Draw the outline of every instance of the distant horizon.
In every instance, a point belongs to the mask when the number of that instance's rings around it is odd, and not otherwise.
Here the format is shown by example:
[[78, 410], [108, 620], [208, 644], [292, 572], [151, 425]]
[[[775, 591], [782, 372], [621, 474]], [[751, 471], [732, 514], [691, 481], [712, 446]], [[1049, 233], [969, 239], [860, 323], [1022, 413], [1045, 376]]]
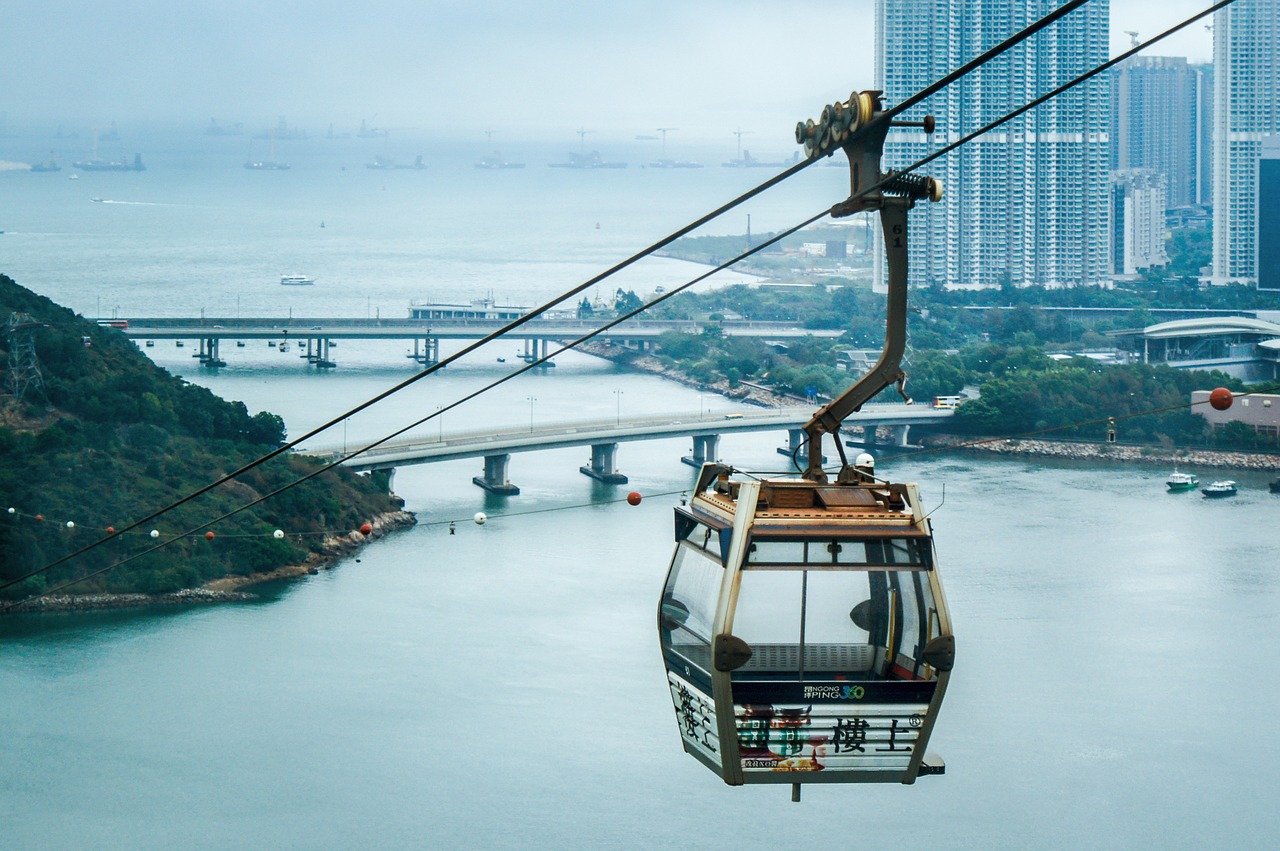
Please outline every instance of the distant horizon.
[[[497, 0], [482, 0], [463, 8], [432, 1], [372, 0], [357, 8], [324, 4], [307, 17], [288, 4], [234, 0], [169, 5], [155, 0], [127, 0], [107, 6], [75, 0], [11, 0], [0, 37], [7, 68], [0, 106], [7, 130], [44, 124], [84, 130], [95, 125], [169, 122], [207, 124], [210, 118], [241, 124], [251, 133], [275, 125], [280, 115], [316, 136], [330, 124], [354, 134], [363, 119], [370, 127], [467, 128], [549, 138], [584, 127], [602, 134], [633, 135], [665, 126], [679, 128], [672, 138], [715, 138], [738, 127], [760, 133], [818, 115], [824, 103], [846, 99], [850, 90], [874, 88], [874, 1], [811, 0], [798, 4], [712, 0], [691, 6], [662, 0], [603, 9], [579, 0], [534, 7]], [[1129, 29], [1146, 38], [1205, 6], [1208, 0], [1111, 0], [1111, 55], [1129, 47]], [[1195, 64], [1212, 59], [1211, 36], [1201, 23], [1155, 47], [1151, 55], [1184, 56]], [[825, 37], [843, 28], [844, 40]]]

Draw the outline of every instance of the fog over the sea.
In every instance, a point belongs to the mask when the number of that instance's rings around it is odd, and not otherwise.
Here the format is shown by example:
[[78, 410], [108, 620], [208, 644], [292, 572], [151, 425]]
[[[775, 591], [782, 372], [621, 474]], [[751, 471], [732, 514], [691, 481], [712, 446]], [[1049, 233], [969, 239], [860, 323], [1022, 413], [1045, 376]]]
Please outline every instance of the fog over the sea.
[[[788, 127], [853, 89], [873, 86], [874, 0], [731, 0], [623, 2], [476, 0], [467, 3], [412, 0], [282, 2], [278, 0], [112, 0], [6, 0], [0, 19], [0, 55], [4, 55], [0, 111], [12, 127], [28, 121], [76, 126], [147, 120], [207, 121], [212, 117], [260, 130], [285, 115], [292, 124], [353, 129], [363, 120], [377, 127], [467, 133], [495, 127], [530, 136], [560, 136], [580, 127], [619, 133], [651, 133], [655, 127], [678, 127], [684, 139], [719, 137], [735, 128]], [[1112, 50], [1128, 45], [1127, 29], [1149, 36], [1209, 4], [1209, 0], [1112, 0]], [[1199, 22], [1155, 51], [1203, 62], [1211, 59], [1211, 34]]]

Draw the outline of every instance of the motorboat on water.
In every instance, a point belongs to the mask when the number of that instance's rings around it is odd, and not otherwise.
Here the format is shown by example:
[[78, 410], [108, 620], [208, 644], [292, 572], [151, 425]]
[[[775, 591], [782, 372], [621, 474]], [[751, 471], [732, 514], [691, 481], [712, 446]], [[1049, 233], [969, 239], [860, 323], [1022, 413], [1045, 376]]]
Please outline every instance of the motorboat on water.
[[1166, 484], [1170, 492], [1181, 492], [1195, 490], [1198, 486], [1198, 478], [1193, 474], [1181, 472], [1176, 469], [1169, 476]]
[[1204, 497], [1209, 498], [1219, 498], [1237, 495], [1237, 482], [1229, 480], [1223, 480], [1221, 481], [1216, 481], [1204, 487], [1201, 491]]
[[287, 286], [303, 286], [314, 285], [315, 281], [313, 278], [302, 275], [281, 275], [280, 284]]
[[1269, 482], [1269, 488], [1270, 492], [1275, 493], [1280, 493], [1280, 478], [1276, 478]]

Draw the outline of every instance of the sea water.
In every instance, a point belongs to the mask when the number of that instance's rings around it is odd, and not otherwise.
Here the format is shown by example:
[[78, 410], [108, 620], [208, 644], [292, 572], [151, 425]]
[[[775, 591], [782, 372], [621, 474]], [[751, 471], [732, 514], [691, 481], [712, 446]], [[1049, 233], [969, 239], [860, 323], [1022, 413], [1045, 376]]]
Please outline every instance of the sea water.
[[[202, 608], [0, 618], [0, 824], [6, 848], [404, 847], [425, 848], [1129, 847], [1270, 847], [1280, 825], [1271, 797], [1280, 737], [1271, 721], [1280, 695], [1274, 645], [1280, 601], [1273, 519], [1280, 506], [1260, 474], [1237, 473], [1241, 495], [1221, 502], [1164, 491], [1164, 469], [935, 455], [882, 460], [881, 471], [920, 483], [935, 525], [939, 563], [957, 632], [957, 666], [930, 746], [946, 759], [948, 773], [907, 786], [808, 786], [798, 806], [783, 787], [729, 788], [682, 751], [657, 644], [655, 608], [672, 547], [672, 508], [692, 483], [685, 439], [623, 444], [617, 459], [630, 484], [605, 487], [579, 474], [586, 447], [512, 456], [519, 497], [491, 497], [470, 484], [479, 460], [401, 468], [394, 481], [420, 525], [376, 542], [328, 572], [264, 590], [258, 602]], [[489, 292], [521, 304], [558, 293], [741, 189], [742, 174], [728, 169], [576, 173], [531, 163], [523, 172], [474, 171], [465, 156], [430, 158], [427, 172], [373, 172], [311, 140], [316, 168], [259, 174], [211, 155], [215, 139], [175, 136], [142, 174], [0, 175], [0, 272], [87, 315], [231, 315], [278, 314], [403, 316], [409, 299], [466, 300]], [[297, 435], [413, 373], [412, 363], [386, 344], [343, 345], [330, 374], [264, 345], [224, 350], [228, 368], [203, 371], [187, 350], [156, 343], [156, 362], [255, 410], [274, 409]], [[422, 427], [429, 432], [659, 411], [720, 418], [734, 403], [576, 353]], [[457, 363], [332, 432], [331, 443], [379, 436], [512, 369], [513, 342]], [[782, 434], [725, 436], [720, 456], [747, 470], [780, 470]], [[649, 287], [691, 274], [686, 265], [664, 260], [642, 280]], [[781, 206], [838, 198], [839, 174], [825, 197], [817, 179]], [[315, 275], [315, 288], [279, 288], [280, 273]], [[621, 500], [632, 489], [646, 496], [638, 507]]]

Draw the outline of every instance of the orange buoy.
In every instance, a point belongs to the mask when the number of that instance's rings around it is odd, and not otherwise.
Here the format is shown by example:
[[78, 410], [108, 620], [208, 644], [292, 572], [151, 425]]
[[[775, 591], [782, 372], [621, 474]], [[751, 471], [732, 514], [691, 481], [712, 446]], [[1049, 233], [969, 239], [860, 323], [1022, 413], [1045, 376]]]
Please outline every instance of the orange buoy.
[[373, 528], [370, 523], [366, 523], [361, 526], [359, 530], [363, 535], [368, 536], [372, 533]]
[[215, 533], [212, 531], [207, 531], [204, 536], [206, 540], [211, 541], [215, 539]]
[[639, 505], [642, 500], [642, 495], [638, 492], [633, 491], [628, 494], [627, 501], [631, 506]]
[[1219, 387], [1210, 392], [1209, 401], [1212, 407], [1217, 410], [1226, 410], [1230, 408], [1233, 402], [1233, 394], [1226, 388]]

